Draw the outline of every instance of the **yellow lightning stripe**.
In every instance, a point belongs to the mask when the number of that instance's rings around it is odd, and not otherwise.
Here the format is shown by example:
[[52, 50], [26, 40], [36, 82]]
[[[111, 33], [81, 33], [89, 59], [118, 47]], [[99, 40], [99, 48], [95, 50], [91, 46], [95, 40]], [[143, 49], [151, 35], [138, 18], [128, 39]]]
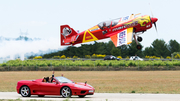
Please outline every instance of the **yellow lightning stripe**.
[[[98, 40], [89, 30], [86, 30], [84, 33], [83, 39], [82, 43], [93, 41]], [[92, 39], [86, 40], [86, 34], [87, 32], [91, 35]]]

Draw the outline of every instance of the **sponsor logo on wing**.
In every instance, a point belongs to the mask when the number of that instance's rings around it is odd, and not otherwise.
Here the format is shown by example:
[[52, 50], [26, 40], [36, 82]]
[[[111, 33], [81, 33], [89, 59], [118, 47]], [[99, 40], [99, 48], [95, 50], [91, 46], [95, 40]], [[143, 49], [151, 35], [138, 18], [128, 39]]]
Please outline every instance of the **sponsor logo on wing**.
[[126, 31], [123, 31], [119, 33], [119, 44], [118, 42], [119, 45], [126, 44]]

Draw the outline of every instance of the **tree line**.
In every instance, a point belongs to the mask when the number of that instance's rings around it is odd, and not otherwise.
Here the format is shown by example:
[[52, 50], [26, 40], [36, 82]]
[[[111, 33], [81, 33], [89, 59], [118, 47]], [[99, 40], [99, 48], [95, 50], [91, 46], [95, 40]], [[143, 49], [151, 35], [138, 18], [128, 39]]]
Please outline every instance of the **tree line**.
[[143, 51], [143, 49], [139, 50], [136, 47], [136, 42], [133, 40], [131, 44], [127, 45], [124, 45], [119, 47], [115, 47], [112, 41], [107, 42], [109, 43], [100, 42], [96, 42], [95, 40], [94, 44], [82, 44], [80, 45], [82, 46], [78, 47], [71, 46], [64, 50], [48, 54], [45, 54], [41, 57], [46, 58], [51, 58], [55, 56], [60, 56], [65, 55], [66, 57], [70, 57], [77, 56], [84, 59], [85, 55], [102, 54], [108, 55], [121, 56], [122, 58], [126, 58], [128, 56], [132, 56], [136, 55], [141, 57], [150, 56], [164, 57], [165, 59], [167, 56], [171, 56], [172, 53], [176, 52], [180, 52], [180, 45], [176, 40], [172, 40], [172, 38], [166, 45], [166, 42], [162, 39], [157, 39], [153, 41], [150, 47], [145, 47]]

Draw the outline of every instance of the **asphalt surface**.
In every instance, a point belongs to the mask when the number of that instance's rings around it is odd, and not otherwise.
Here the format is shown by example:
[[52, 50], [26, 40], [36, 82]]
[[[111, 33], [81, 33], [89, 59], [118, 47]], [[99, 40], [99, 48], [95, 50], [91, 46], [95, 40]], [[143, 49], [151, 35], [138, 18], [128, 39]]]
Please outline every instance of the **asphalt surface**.
[[[116, 93], [96, 93], [93, 95], [88, 95], [84, 98], [80, 98], [77, 96], [73, 96], [70, 98], [68, 98], [68, 101], [180, 101], [180, 94], [132, 94]], [[39, 97], [35, 95], [33, 95], [30, 97], [23, 97], [19, 94], [18, 94], [15, 92], [0, 92], [0, 99], [14, 99], [29, 100], [33, 99], [40, 100], [56, 100], [60, 101], [67, 100], [67, 98], [62, 98], [62, 96], [50, 96], [48, 95], [44, 97]]]

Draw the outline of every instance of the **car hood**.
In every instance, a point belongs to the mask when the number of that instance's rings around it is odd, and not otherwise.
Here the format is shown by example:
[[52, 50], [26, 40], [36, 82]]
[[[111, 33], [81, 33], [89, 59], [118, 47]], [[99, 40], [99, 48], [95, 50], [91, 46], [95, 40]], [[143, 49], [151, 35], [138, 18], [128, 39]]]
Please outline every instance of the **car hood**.
[[88, 88], [92, 89], [93, 88], [94, 89], [92, 86], [86, 83], [85, 83], [77, 82], [79, 83], [74, 83], [75, 88], [76, 87], [83, 88]]

